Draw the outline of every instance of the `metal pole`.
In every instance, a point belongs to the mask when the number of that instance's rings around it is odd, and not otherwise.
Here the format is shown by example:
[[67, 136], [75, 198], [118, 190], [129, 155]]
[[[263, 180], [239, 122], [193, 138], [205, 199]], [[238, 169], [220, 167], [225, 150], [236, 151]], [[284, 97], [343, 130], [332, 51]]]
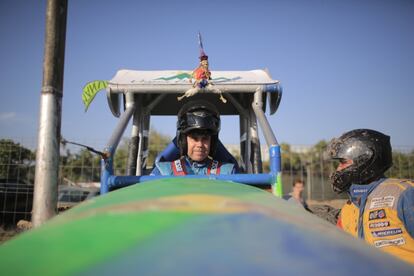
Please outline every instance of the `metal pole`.
[[253, 172], [254, 173], [263, 173], [261, 157], [260, 138], [259, 140], [257, 121], [254, 111], [250, 107], [249, 112], [249, 117], [250, 125], [249, 129], [250, 135], [250, 155]]
[[306, 165], [307, 177], [306, 185], [307, 187], [307, 200], [311, 200], [312, 199], [311, 194], [311, 189], [312, 185], [311, 178], [311, 169], [310, 164], [308, 164]]
[[252, 104], [252, 106], [262, 130], [263, 130], [263, 134], [267, 143], [268, 147], [275, 146], [273, 145], [278, 145], [278, 143], [275, 136], [272, 131], [269, 123], [264, 113], [262, 108], [263, 104], [262, 97], [262, 93], [261, 88], [257, 89], [254, 95], [254, 100]]
[[61, 125], [61, 107], [63, 92], [64, 60], [67, 11], [67, 0], [47, 0], [46, 21], [45, 47], [43, 69], [43, 79], [41, 92], [40, 111], [38, 141], [36, 159], [35, 184], [33, 204], [33, 211], [32, 222], [34, 227], [38, 227], [56, 214], [57, 204], [58, 171], [59, 167], [59, 149]]
[[[138, 146], [140, 142], [139, 132], [140, 126], [141, 117], [140, 116], [140, 107], [138, 107], [137, 109], [136, 107], [133, 117], [133, 121], [131, 137], [129, 144], [128, 150], [127, 171], [126, 175], [136, 175], [137, 162], [138, 150]], [[140, 95], [135, 95], [134, 99], [136, 103], [137, 107], [141, 105], [141, 99]]]
[[143, 135], [142, 139], [143, 143], [142, 145], [141, 160], [142, 160], [141, 164], [142, 170], [142, 174], [143, 174], [147, 173], [142, 169], [146, 169], [147, 167], [148, 158], [149, 154], [149, 142], [150, 122], [150, 115], [148, 114], [144, 114], [143, 119]]
[[323, 160], [322, 153], [320, 153], [320, 171], [321, 177], [322, 189], [321, 193], [322, 191], [322, 200], [325, 200], [325, 186], [324, 175], [324, 171]]
[[138, 148], [136, 162], [136, 168], [135, 175], [142, 175], [142, 161], [143, 141], [143, 118], [144, 116], [143, 111], [140, 107], [139, 110], [137, 107], [136, 111], [139, 113], [138, 132], [138, 138], [139, 136], [138, 144]]
[[282, 181], [281, 170], [281, 156], [280, 147], [273, 132], [267, 119], [263, 111], [263, 107], [262, 92], [263, 88], [257, 88], [254, 95], [254, 99], [252, 105], [253, 110], [259, 123], [265, 137], [267, 144], [269, 148], [269, 155], [271, 172], [274, 176], [274, 182], [272, 185], [272, 191], [277, 197], [282, 197], [283, 193]]
[[243, 172], [248, 172], [249, 170], [248, 160], [246, 155], [247, 149], [246, 150], [247, 140], [247, 121], [246, 117], [241, 114], [239, 116], [239, 121], [240, 141], [240, 155], [242, 168]]
[[113, 175], [113, 161], [117, 147], [126, 128], [135, 110], [135, 106], [134, 102], [129, 101], [129, 97], [131, 97], [133, 93], [128, 93], [126, 96], [127, 103], [126, 106], [126, 110], [122, 114], [116, 127], [110, 138], [108, 143], [104, 150], [103, 157], [101, 160], [101, 189], [100, 187], [101, 194], [106, 194], [109, 190], [107, 183], [108, 178]]

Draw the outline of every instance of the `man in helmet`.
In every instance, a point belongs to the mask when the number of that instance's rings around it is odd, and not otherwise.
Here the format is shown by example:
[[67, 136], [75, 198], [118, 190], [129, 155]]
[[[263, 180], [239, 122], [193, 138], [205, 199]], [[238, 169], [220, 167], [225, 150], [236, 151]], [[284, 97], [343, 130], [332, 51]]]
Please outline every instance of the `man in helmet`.
[[404, 260], [414, 264], [414, 182], [410, 180], [385, 178], [384, 173], [392, 166], [392, 151], [390, 143], [390, 137], [374, 130], [364, 129], [358, 129], [347, 132], [338, 138], [331, 141], [328, 147], [329, 154], [331, 159], [339, 161], [336, 171], [330, 177], [333, 189], [337, 193], [345, 192], [349, 194], [350, 200], [343, 206], [338, 222], [338, 226], [352, 235], [363, 239], [370, 244]]
[[218, 134], [220, 130], [220, 116], [215, 106], [205, 101], [193, 101], [186, 104], [182, 107], [178, 114], [177, 129], [177, 144], [180, 151], [180, 158], [171, 162], [159, 162], [151, 173], [151, 175], [173, 175], [180, 176], [190, 174], [204, 175], [217, 174], [229, 174], [236, 173], [235, 165], [230, 163], [222, 163], [212, 159], [216, 150], [218, 142]]

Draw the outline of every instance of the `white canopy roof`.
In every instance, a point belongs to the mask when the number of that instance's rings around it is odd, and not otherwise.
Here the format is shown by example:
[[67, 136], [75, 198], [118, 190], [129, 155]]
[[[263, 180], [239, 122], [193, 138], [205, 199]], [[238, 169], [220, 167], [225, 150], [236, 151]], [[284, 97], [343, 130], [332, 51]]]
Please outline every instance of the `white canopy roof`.
[[[176, 70], [145, 71], [125, 70], [119, 70], [109, 83], [109, 84], [134, 85], [154, 85], [189, 84], [189, 79], [191, 76], [192, 71]], [[262, 70], [253, 70], [249, 71], [211, 71], [212, 81], [215, 84], [268, 84], [277, 83], [278, 81], [272, 79], [266, 71]]]
[[[120, 101], [119, 94], [139, 93], [150, 97], [147, 104], [153, 100], [155, 101], [155, 96], [162, 95], [164, 96], [152, 111], [154, 115], [176, 114], [183, 102], [177, 101], [177, 94], [185, 93], [192, 86], [189, 80], [193, 71], [177, 70], [138, 71], [132, 70], [119, 70], [113, 78], [108, 82], [107, 89], [108, 103], [115, 116], [119, 115], [119, 109]], [[215, 88], [224, 93], [253, 93], [260, 91], [265, 94], [270, 94], [271, 111], [275, 112], [281, 96], [281, 89], [278, 80], [273, 80], [266, 70], [252, 70], [248, 71], [211, 71], [212, 82]], [[221, 114], [239, 114], [233, 106], [221, 104], [218, 96], [211, 91], [204, 91], [192, 97], [202, 97], [210, 101], [220, 107]]]

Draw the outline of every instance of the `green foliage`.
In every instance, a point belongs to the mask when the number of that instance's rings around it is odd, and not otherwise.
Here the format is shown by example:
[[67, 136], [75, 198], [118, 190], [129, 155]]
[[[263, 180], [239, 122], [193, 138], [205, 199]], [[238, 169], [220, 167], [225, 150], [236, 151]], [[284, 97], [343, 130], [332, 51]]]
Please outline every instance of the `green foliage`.
[[79, 153], [73, 154], [69, 151], [66, 152], [66, 155], [61, 156], [60, 171], [59, 178], [60, 176], [60, 183], [62, 183], [66, 180], [73, 182], [99, 182], [100, 178], [100, 156], [97, 155], [83, 148]]
[[325, 154], [328, 144], [325, 140], [321, 140], [311, 148], [309, 152], [306, 153], [305, 158], [307, 166], [309, 166], [310, 171], [311, 171], [315, 174], [321, 177], [326, 176], [324, 177], [328, 177], [332, 171], [332, 162], [328, 160], [325, 158]]
[[414, 150], [413, 150], [409, 153], [403, 153], [398, 151], [394, 151], [393, 154], [393, 166], [387, 171], [386, 175], [387, 177], [396, 178], [402, 178], [413, 179], [414, 177]]
[[323, 152], [327, 149], [328, 143], [324, 140], [322, 140], [317, 143], [317, 144], [313, 146], [314, 151], [319, 152], [319, 153]]
[[12, 140], [8, 139], [0, 139], [0, 178], [5, 179], [13, 180], [17, 180], [21, 183], [33, 183], [34, 177], [34, 164], [35, 154], [31, 150], [26, 148], [18, 143], [16, 143]]
[[148, 166], [152, 166], [154, 162], [157, 155], [170, 143], [172, 139], [170, 136], [164, 135], [160, 133], [153, 129], [151, 129], [150, 132], [150, 136], [148, 160], [147, 161]]
[[128, 156], [128, 149], [129, 139], [125, 138], [123, 138], [116, 151], [114, 159], [114, 171], [115, 175], [126, 175], [127, 164]]
[[[67, 180], [71, 182], [100, 182], [100, 161], [101, 157], [84, 149], [79, 152], [80, 153], [73, 154], [68, 150], [65, 155], [61, 156], [60, 180], [61, 182]], [[128, 152], [129, 143], [130, 139], [126, 138], [123, 138], [120, 143], [117, 149], [113, 160], [114, 172], [115, 175], [126, 175], [127, 170]], [[171, 140], [171, 137], [163, 135], [154, 130], [150, 130], [150, 137], [149, 154], [147, 164], [151, 167], [158, 153], [164, 149]]]
[[[334, 169], [334, 163], [326, 160], [324, 156], [327, 146], [327, 142], [322, 140], [307, 150], [301, 151], [294, 151], [288, 143], [281, 144], [282, 158], [282, 171], [291, 177], [304, 176], [308, 174], [325, 179]], [[21, 145], [11, 140], [5, 139], [0, 139], [0, 178], [7, 179], [17, 179], [24, 183], [34, 183], [35, 153]], [[85, 149], [83, 149], [76, 153], [73, 153], [68, 150], [60, 158], [59, 184], [66, 181], [73, 182], [100, 182], [100, 161], [101, 157]], [[386, 176], [389, 177], [414, 179], [414, 149], [410, 152], [405, 152], [393, 151], [393, 165], [391, 169], [387, 171]], [[170, 143], [171, 137], [162, 134], [154, 130], [150, 130], [149, 152], [147, 163], [147, 167], [151, 168], [156, 156]], [[117, 175], [125, 175], [127, 166], [129, 139], [124, 138], [119, 145], [114, 158], [114, 173]], [[264, 172], [269, 171], [269, 166], [268, 162], [263, 162]]]
[[289, 144], [283, 143], [282, 142], [281, 146], [282, 170], [289, 171], [295, 171], [299, 170], [303, 167], [302, 160], [301, 162], [302, 156], [298, 153], [291, 150], [291, 146]]
[[[171, 137], [164, 135], [160, 133], [155, 130], [151, 129], [150, 131], [149, 138], [148, 155], [146, 163], [148, 168], [152, 168], [154, 162], [156, 157], [171, 141]], [[126, 175], [127, 165], [129, 153], [128, 147], [129, 148], [130, 139], [124, 138], [118, 147], [115, 155], [114, 162], [114, 168], [115, 174], [120, 175]]]
[[[309, 172], [314, 175], [321, 177], [328, 177], [335, 169], [338, 164], [337, 163], [326, 159], [326, 150], [329, 142], [322, 140], [303, 153], [292, 151], [290, 144], [281, 144], [282, 156], [282, 171], [286, 172], [290, 172], [291, 175], [295, 175], [299, 172]], [[409, 153], [404, 153], [397, 151], [393, 151], [393, 166], [387, 171], [386, 176], [389, 177], [414, 179], [414, 149]]]

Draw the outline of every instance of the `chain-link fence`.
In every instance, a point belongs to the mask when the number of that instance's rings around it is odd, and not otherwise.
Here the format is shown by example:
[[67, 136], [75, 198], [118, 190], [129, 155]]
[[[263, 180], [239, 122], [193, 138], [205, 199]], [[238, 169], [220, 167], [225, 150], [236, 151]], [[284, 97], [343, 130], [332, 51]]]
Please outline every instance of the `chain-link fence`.
[[346, 194], [339, 195], [333, 192], [329, 181], [329, 177], [334, 170], [334, 164], [324, 158], [324, 150], [314, 149], [311, 146], [307, 147], [301, 146], [302, 151], [286, 150], [282, 152], [282, 174], [283, 192], [288, 193], [292, 188], [293, 182], [296, 180], [302, 180], [305, 184], [305, 188], [304, 199], [311, 200], [323, 201], [337, 199], [346, 198]]
[[33, 190], [35, 155], [30, 149], [20, 146], [11, 140], [4, 140], [0, 140], [0, 225], [6, 225], [15, 224], [18, 220], [22, 219], [26, 220], [30, 219], [30, 213], [32, 208]]
[[[286, 146], [282, 152], [282, 175], [283, 191], [287, 193], [291, 190], [293, 182], [298, 179], [304, 181], [306, 185], [304, 197], [309, 200], [326, 201], [337, 199], [343, 199], [347, 198], [347, 194], [338, 194], [333, 191], [328, 177], [333, 173], [338, 163], [327, 160], [325, 150], [326, 144], [313, 146]], [[405, 146], [393, 146], [393, 165], [386, 173], [386, 177], [409, 179], [413, 179], [414, 175], [414, 151], [413, 147]]]
[[[16, 224], [20, 220], [29, 220], [32, 207], [34, 175], [35, 167], [35, 152], [26, 146], [12, 140], [0, 139], [0, 225]], [[329, 181], [329, 176], [333, 171], [335, 165], [325, 160], [323, 156], [323, 147], [313, 146], [297, 147], [282, 144], [282, 181], [285, 194], [290, 192], [294, 180], [299, 179], [305, 181], [305, 199], [323, 201], [344, 198], [347, 195], [338, 195], [332, 191]], [[59, 182], [62, 198], [67, 198], [67, 194], [82, 194], [82, 198], [87, 198], [85, 191], [92, 192], [92, 188], [97, 189], [100, 179], [100, 156], [83, 149], [66, 147], [62, 149], [60, 161]], [[401, 178], [414, 178], [414, 150], [409, 147], [393, 147], [397, 150], [393, 152], [394, 166], [387, 172], [387, 176]], [[126, 171], [128, 146], [126, 141], [118, 148], [114, 161], [114, 169], [116, 175], [125, 175]], [[165, 147], [165, 141], [161, 144], [150, 147], [149, 165], [155, 156]], [[96, 143], [96, 149], [103, 148], [102, 143]], [[266, 161], [264, 161], [264, 171], [268, 170]], [[77, 187], [77, 189], [70, 189], [66, 187]], [[237, 153], [232, 152], [237, 160]], [[94, 146], [92, 142], [88, 146]]]

